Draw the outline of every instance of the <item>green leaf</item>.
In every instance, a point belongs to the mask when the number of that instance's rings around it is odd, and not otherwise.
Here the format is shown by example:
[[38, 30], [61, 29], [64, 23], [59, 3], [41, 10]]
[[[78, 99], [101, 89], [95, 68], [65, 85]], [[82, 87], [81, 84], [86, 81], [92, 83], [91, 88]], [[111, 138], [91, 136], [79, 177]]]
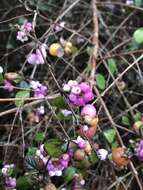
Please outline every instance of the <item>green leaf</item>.
[[0, 73], [0, 84], [2, 84], [4, 80], [2, 73]]
[[104, 90], [105, 88], [106, 82], [105, 81], [105, 77], [101, 74], [96, 74], [96, 83], [99, 89]]
[[114, 59], [109, 59], [107, 60], [108, 64], [109, 71], [113, 74], [117, 71], [117, 67], [116, 63]]
[[76, 46], [72, 46], [72, 47], [71, 51], [73, 55], [79, 52], [79, 50]]
[[17, 188], [24, 189], [28, 189], [30, 181], [31, 181], [31, 176], [29, 175], [25, 176], [21, 176], [17, 179], [16, 184]]
[[21, 100], [15, 100], [15, 104], [17, 107], [21, 106], [24, 102], [24, 100], [22, 99], [27, 98], [30, 96], [30, 92], [26, 90], [22, 90], [18, 92], [17, 91], [15, 98], [21, 98]]
[[108, 129], [108, 130], [104, 132], [104, 135], [106, 139], [110, 144], [113, 143], [114, 139], [115, 139], [116, 133], [115, 129]]
[[135, 122], [136, 121], [140, 121], [141, 119], [141, 114], [142, 113], [138, 112], [133, 116]]
[[137, 6], [141, 6], [143, 3], [143, 1], [141, 0], [135, 0], [135, 5]]
[[60, 140], [56, 139], [49, 139], [44, 145], [46, 152], [51, 156], [56, 157], [60, 156], [63, 152], [62, 147], [62, 142]]
[[122, 124], [127, 125], [125, 126], [130, 126], [130, 122], [128, 117], [126, 116], [122, 116]]
[[76, 168], [75, 168], [71, 166], [69, 167], [65, 170], [64, 175], [66, 182], [68, 182], [73, 179], [73, 177], [76, 171]]
[[35, 155], [37, 148], [35, 147], [28, 147], [28, 150], [27, 155], [33, 155], [31, 156]]
[[117, 141], [113, 142], [111, 145], [112, 149], [117, 148], [119, 146]]
[[51, 104], [53, 104], [51, 105], [61, 109], [64, 108], [68, 107], [67, 106], [67, 104], [65, 102], [64, 98], [61, 96], [58, 97], [52, 100]]
[[92, 47], [88, 46], [87, 45], [86, 51], [89, 56], [92, 54]]
[[44, 140], [45, 136], [44, 133], [40, 132], [38, 133], [36, 133], [35, 138], [34, 137], [35, 141], [39, 142]]
[[143, 42], [143, 28], [140, 28], [136, 30], [133, 35], [134, 40], [139, 44], [142, 44]]

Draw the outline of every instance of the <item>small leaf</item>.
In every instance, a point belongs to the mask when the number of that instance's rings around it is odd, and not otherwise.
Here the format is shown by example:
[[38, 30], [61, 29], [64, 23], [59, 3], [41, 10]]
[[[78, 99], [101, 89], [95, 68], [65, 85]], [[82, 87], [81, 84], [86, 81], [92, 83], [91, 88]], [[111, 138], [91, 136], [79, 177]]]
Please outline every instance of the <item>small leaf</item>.
[[141, 119], [141, 114], [142, 113], [138, 112], [133, 116], [135, 122], [136, 121], [140, 121]]
[[62, 147], [62, 142], [60, 140], [56, 139], [51, 139], [47, 141], [44, 145], [46, 152], [51, 156], [56, 157], [60, 156], [63, 152]]
[[73, 55], [79, 52], [79, 50], [76, 46], [72, 46], [72, 47], [71, 51]]
[[73, 177], [76, 171], [76, 168], [75, 168], [71, 166], [69, 167], [65, 170], [64, 177], [65, 175], [66, 182], [68, 182], [73, 179]]
[[130, 126], [129, 118], [126, 116], [122, 116], [122, 124], [127, 125], [125, 126]]
[[105, 83], [106, 85], [105, 78], [102, 74], [96, 74], [96, 83], [99, 89], [104, 90], [105, 88]]
[[114, 59], [108, 59], [107, 62], [108, 60], [108, 65], [109, 71], [113, 74], [117, 71], [117, 67], [116, 63]]
[[106, 139], [110, 144], [113, 143], [114, 140], [116, 135], [116, 131], [113, 129], [108, 129], [108, 130], [104, 132], [104, 135]]
[[58, 97], [52, 100], [51, 104], [53, 104], [51, 105], [61, 109], [64, 108], [68, 107], [67, 106], [63, 97], [61, 96], [59, 97]]
[[143, 1], [141, 0], [135, 0], [135, 5], [137, 6], [141, 6], [143, 3]]
[[28, 147], [27, 157], [29, 155], [34, 156], [36, 152], [37, 148], [35, 147]]
[[15, 101], [15, 105], [18, 107], [22, 105], [24, 102], [24, 100], [22, 99], [27, 98], [30, 96], [30, 92], [26, 90], [22, 90], [22, 91], [17, 92], [15, 98], [21, 98], [21, 100], [17, 100]]
[[92, 54], [92, 48], [89, 46], [87, 46], [86, 51], [89, 56]]
[[0, 73], [0, 84], [2, 84], [4, 80], [2, 73]]
[[142, 44], [143, 42], [143, 28], [140, 28], [136, 30], [133, 35], [134, 40], [139, 44]]
[[39, 142], [44, 140], [45, 136], [44, 133], [40, 132], [38, 133], [36, 133], [35, 138], [34, 137], [35, 141]]
[[23, 190], [28, 189], [30, 181], [31, 181], [31, 176], [29, 175], [25, 176], [22, 176], [18, 177], [16, 181], [16, 185], [18, 189], [25, 189]]

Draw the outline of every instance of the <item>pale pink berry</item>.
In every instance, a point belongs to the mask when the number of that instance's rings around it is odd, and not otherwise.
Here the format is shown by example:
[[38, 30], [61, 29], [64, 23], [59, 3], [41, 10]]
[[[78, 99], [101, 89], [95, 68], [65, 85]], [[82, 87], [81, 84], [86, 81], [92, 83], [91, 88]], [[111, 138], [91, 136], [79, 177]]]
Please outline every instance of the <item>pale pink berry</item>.
[[89, 115], [87, 116], [95, 117], [96, 115], [96, 110], [94, 106], [90, 104], [88, 104], [84, 106], [81, 111], [81, 115], [84, 116]]
[[81, 91], [80, 87], [76, 86], [73, 86], [71, 90], [71, 94], [72, 93], [77, 95], [81, 93]]

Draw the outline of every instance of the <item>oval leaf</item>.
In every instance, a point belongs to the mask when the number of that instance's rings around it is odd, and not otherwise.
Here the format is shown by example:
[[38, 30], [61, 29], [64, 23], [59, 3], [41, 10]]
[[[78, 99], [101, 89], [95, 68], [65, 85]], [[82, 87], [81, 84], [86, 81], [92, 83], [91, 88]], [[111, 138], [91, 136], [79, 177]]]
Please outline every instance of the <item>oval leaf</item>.
[[143, 43], [143, 28], [140, 28], [136, 30], [133, 35], [134, 40], [139, 44]]
[[116, 135], [116, 131], [113, 129], [108, 129], [108, 130], [104, 132], [104, 135], [106, 139], [110, 144], [113, 143], [114, 140]]
[[22, 90], [22, 91], [17, 92], [15, 98], [22, 98], [19, 100], [15, 100], [15, 104], [17, 107], [21, 106], [24, 102], [24, 100], [22, 99], [27, 98], [30, 96], [30, 92], [26, 90]]
[[97, 74], [96, 77], [96, 83], [99, 89], [104, 90], [105, 88], [106, 81], [105, 83], [105, 77], [101, 74]]

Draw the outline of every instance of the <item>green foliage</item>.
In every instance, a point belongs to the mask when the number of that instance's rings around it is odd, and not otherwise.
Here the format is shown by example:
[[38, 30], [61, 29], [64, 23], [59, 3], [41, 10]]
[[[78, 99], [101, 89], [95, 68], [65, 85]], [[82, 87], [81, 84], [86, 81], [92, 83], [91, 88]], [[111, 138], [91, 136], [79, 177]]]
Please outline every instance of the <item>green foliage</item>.
[[63, 97], [61, 96], [57, 97], [56, 98], [52, 100], [51, 104], [53, 105], [51, 106], [54, 106], [60, 109], [64, 108], [68, 107], [67, 106]]
[[17, 183], [16, 181], [17, 188], [24, 190], [28, 189], [30, 181], [31, 181], [31, 176], [29, 175], [25, 176], [21, 176], [18, 178], [17, 179]]
[[105, 131], [104, 130], [104, 135], [107, 141], [111, 144], [112, 144], [115, 138], [116, 134], [116, 133], [115, 129], [109, 129]]
[[117, 72], [117, 67], [116, 63], [114, 59], [110, 59], [106, 60], [108, 61], [108, 66], [110, 73], [114, 74], [115, 73]]
[[134, 40], [139, 44], [142, 44], [143, 42], [143, 28], [140, 28], [136, 30], [133, 35]]
[[28, 150], [27, 155], [35, 155], [37, 149], [38, 148], [34, 147], [30, 146], [32, 147], [28, 147]]
[[68, 182], [73, 179], [73, 175], [75, 174], [76, 170], [76, 168], [71, 166], [67, 168], [66, 169], [64, 172], [64, 177], [66, 181], [67, 182]]
[[134, 116], [133, 118], [135, 122], [138, 121], [142, 120], [141, 119], [141, 113], [139, 112], [137, 112]]
[[123, 116], [122, 117], [122, 124], [128, 126], [130, 126], [130, 122], [128, 117], [125, 115]]
[[27, 98], [30, 96], [30, 92], [27, 90], [22, 90], [18, 92], [17, 91], [15, 98], [21, 98], [21, 100], [15, 100], [15, 104], [17, 107], [21, 106], [24, 102], [24, 100], [22, 99]]
[[106, 89], [105, 88], [106, 83], [105, 78], [103, 75], [98, 73], [97, 75], [96, 73], [96, 83], [98, 88], [102, 90]]
[[45, 136], [44, 133], [40, 132], [38, 132], [37, 134], [36, 132], [35, 139], [34, 137], [35, 141], [39, 142], [44, 140]]
[[56, 139], [52, 138], [54, 139], [49, 139], [44, 145], [46, 151], [48, 155], [55, 157], [59, 157], [63, 152], [62, 147], [62, 142], [58, 139]]
[[143, 3], [143, 1], [141, 0], [135, 0], [135, 5], [137, 6], [141, 6]]
[[4, 80], [2, 73], [0, 73], [0, 84], [2, 84]]
[[87, 46], [86, 51], [89, 56], [92, 54], [92, 48], [89, 46]]

